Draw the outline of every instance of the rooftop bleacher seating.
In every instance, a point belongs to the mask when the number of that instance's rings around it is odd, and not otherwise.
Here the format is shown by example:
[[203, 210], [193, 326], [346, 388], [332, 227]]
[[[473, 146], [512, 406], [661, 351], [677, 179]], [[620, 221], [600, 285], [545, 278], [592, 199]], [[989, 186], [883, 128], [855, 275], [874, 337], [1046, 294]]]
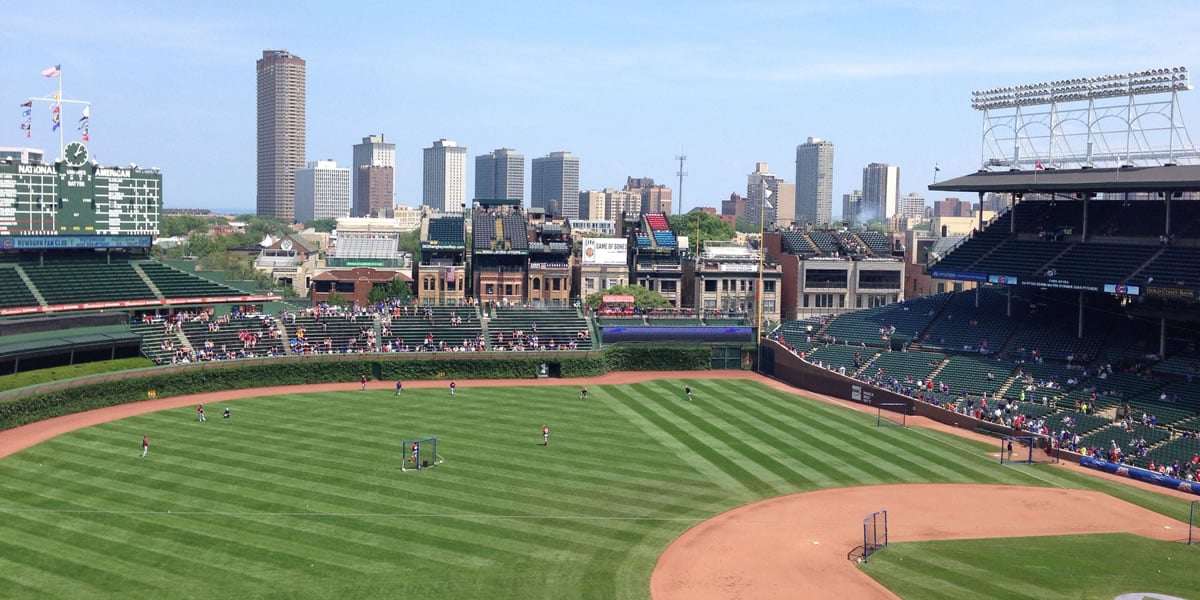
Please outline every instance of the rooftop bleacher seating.
[[671, 231], [654, 231], [653, 234], [655, 244], [662, 247], [675, 247], [677, 243], [675, 236]]
[[375, 258], [392, 259], [399, 258], [402, 254], [398, 247], [398, 238], [352, 237], [343, 235], [339, 240], [333, 255], [336, 258]]
[[891, 248], [889, 242], [882, 232], [871, 230], [858, 232], [856, 235], [870, 250], [874, 254], [882, 256], [891, 256]]
[[638, 247], [650, 247], [651, 244], [649, 236], [643, 235], [636, 235], [636, 243]]
[[832, 254], [839, 251], [839, 244], [833, 234], [827, 231], [818, 231], [810, 231], [807, 236], [811, 242], [821, 253]]
[[[463, 217], [441, 217], [428, 220], [428, 242], [443, 246], [461, 246], [465, 244], [464, 221]], [[474, 222], [474, 226], [479, 228], [481, 219], [477, 216]], [[476, 240], [480, 239], [477, 234]], [[475, 245], [478, 247], [478, 240]]]
[[657, 231], [669, 231], [670, 229], [669, 223], [667, 219], [663, 214], [655, 213], [646, 214], [646, 220], [652, 230]]
[[504, 230], [503, 235], [506, 246], [514, 250], [524, 250], [529, 248], [527, 224], [523, 217], [518, 214], [505, 214], [501, 217]]
[[796, 255], [807, 255], [816, 253], [819, 251], [802, 232], [791, 230], [782, 231], [782, 238], [785, 252], [786, 251]]

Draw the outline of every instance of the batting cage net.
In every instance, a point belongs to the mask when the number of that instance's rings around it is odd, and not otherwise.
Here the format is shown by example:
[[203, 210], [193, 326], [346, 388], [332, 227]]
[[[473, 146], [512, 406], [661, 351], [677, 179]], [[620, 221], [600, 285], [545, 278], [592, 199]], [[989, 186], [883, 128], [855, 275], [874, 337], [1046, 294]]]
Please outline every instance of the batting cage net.
[[871, 513], [863, 520], [863, 540], [862, 561], [867, 562], [869, 556], [886, 547], [888, 543], [888, 521], [887, 510], [882, 510]]
[[404, 454], [401, 465], [401, 471], [426, 469], [445, 463], [444, 459], [438, 452], [438, 439], [436, 435], [428, 438], [403, 440], [402, 445]]
[[1049, 439], [1041, 436], [1001, 436], [1000, 441], [1000, 450], [999, 455], [1001, 464], [1029, 464], [1055, 462], [1054, 458], [1049, 454], [1041, 449], [1043, 445], [1049, 443]]
[[906, 417], [909, 411], [909, 405], [902, 403], [881, 403], [877, 405], [877, 427], [906, 427]]

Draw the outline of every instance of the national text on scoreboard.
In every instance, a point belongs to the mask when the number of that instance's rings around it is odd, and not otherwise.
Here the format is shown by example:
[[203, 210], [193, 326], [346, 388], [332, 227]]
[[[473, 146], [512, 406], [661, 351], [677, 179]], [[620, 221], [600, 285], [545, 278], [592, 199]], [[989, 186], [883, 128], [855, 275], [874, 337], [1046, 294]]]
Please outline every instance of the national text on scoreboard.
[[162, 177], [158, 172], [130, 167], [103, 167], [86, 161], [86, 148], [74, 143], [67, 147], [67, 158], [50, 165], [28, 164], [0, 164], [0, 249], [127, 247], [146, 247], [159, 230], [162, 208]]

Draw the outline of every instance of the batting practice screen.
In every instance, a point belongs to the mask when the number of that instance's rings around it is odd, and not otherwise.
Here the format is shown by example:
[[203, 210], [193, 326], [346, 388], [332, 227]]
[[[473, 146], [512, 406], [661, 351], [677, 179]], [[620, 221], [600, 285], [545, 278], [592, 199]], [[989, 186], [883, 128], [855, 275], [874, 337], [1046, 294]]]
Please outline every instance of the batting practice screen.
[[[50, 165], [28, 164], [0, 164], [0, 249], [146, 247], [159, 231], [162, 208], [162, 176], [157, 172], [130, 167], [115, 168], [98, 166], [94, 163], [63, 160]], [[87, 157], [85, 149], [76, 151], [76, 155]]]

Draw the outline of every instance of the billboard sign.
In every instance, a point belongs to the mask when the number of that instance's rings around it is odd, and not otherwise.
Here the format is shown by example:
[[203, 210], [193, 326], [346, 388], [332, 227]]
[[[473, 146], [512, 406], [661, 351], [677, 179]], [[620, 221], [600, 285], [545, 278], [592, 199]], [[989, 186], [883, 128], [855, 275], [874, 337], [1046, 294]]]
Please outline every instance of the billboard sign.
[[627, 240], [623, 238], [584, 238], [582, 246], [582, 262], [586, 265], [592, 264], [601, 265], [622, 265], [627, 264]]

